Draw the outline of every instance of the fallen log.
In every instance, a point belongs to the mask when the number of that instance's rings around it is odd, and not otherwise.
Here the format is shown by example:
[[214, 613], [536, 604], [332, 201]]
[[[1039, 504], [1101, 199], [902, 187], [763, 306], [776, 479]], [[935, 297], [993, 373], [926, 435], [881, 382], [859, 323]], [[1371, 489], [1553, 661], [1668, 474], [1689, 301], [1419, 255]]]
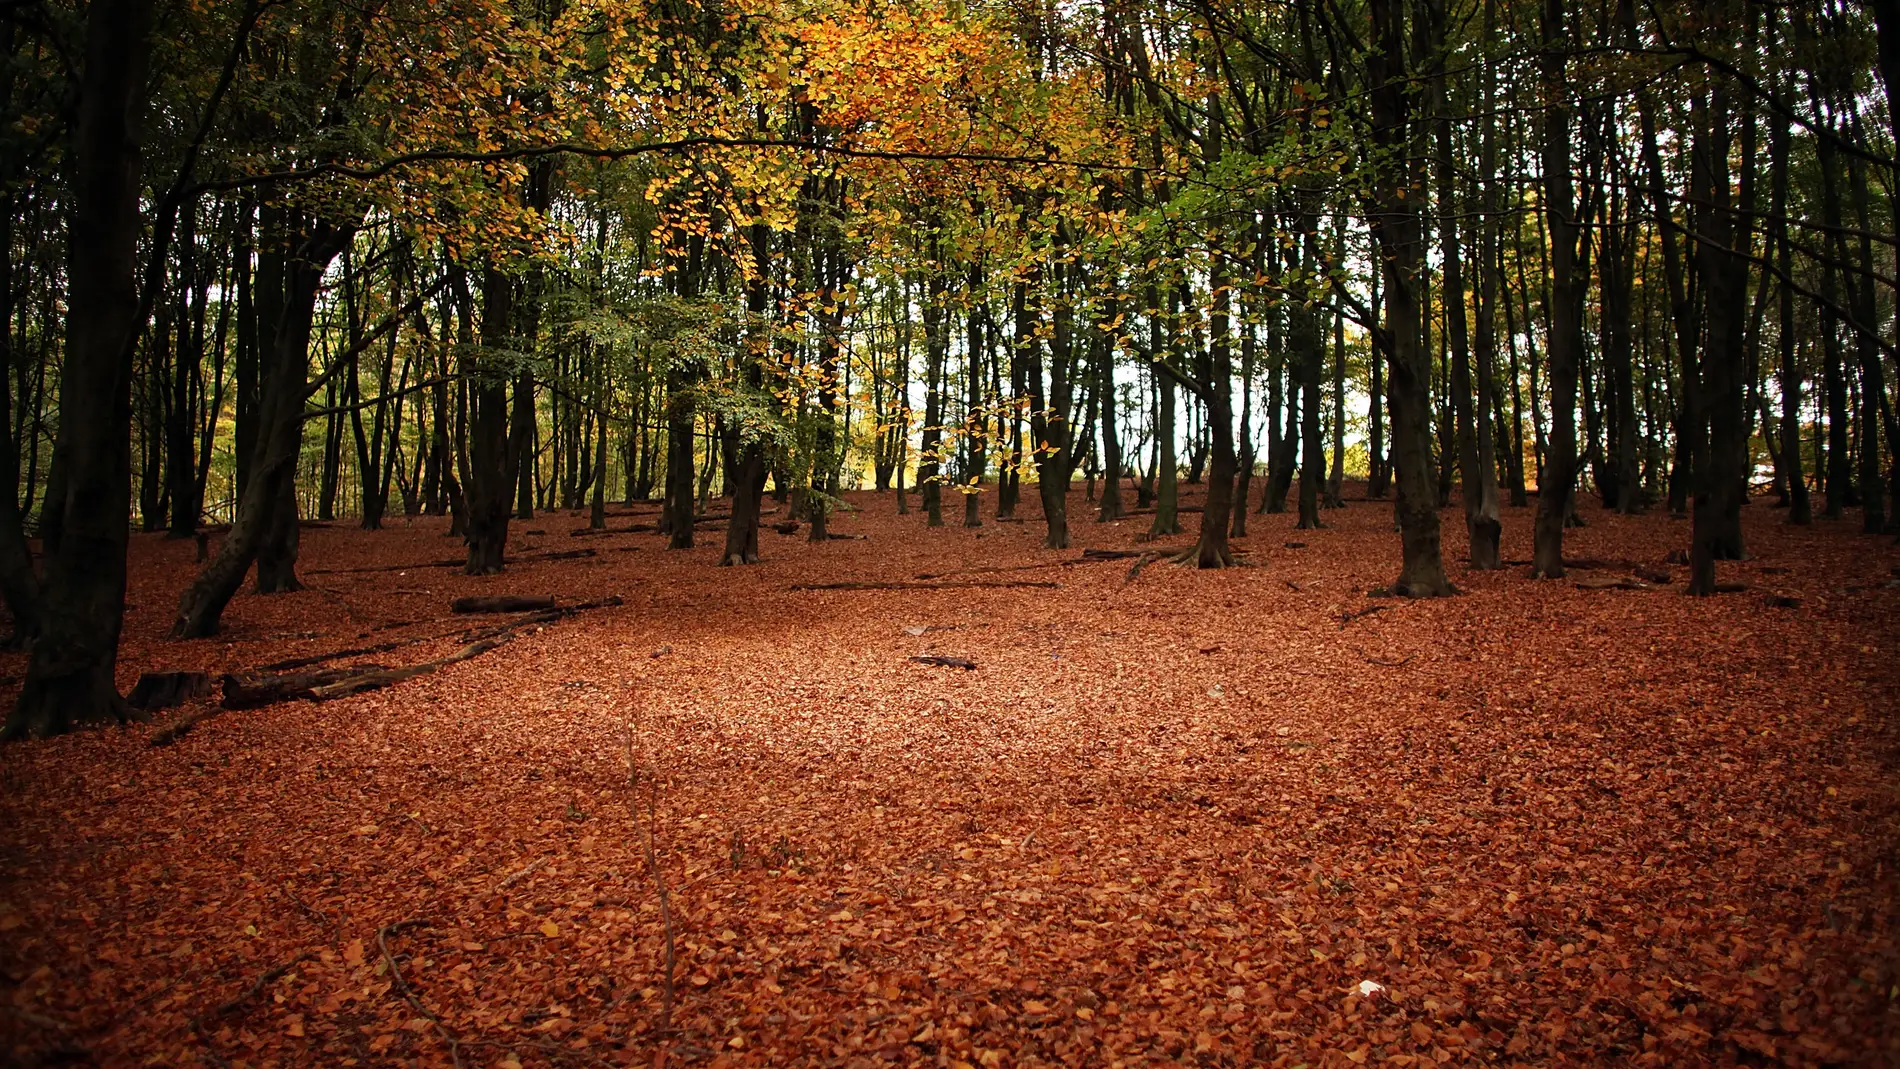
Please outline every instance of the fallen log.
[[456, 614], [498, 614], [543, 611], [556, 608], [556, 599], [551, 595], [488, 595], [458, 597], [451, 602], [451, 611]]
[[304, 571], [304, 575], [341, 574], [358, 574], [420, 570], [432, 568], [463, 567], [466, 563], [466, 557], [397, 564], [346, 568], [330, 568], [308, 569]]
[[1651, 589], [1650, 585], [1632, 576], [1605, 576], [1603, 577], [1589, 577], [1575, 580], [1574, 585], [1580, 589], [1593, 590], [1622, 589], [1633, 590]]
[[416, 665], [393, 667], [375, 664], [362, 664], [295, 673], [230, 673], [222, 677], [224, 709], [245, 709], [294, 700], [318, 702], [385, 687], [485, 653], [509, 642], [531, 627], [551, 623], [583, 611], [623, 604], [618, 595], [531, 613], [499, 625], [466, 632], [460, 637], [465, 644], [450, 655]]
[[597, 555], [597, 551], [591, 548], [560, 551], [555, 551], [539, 554], [526, 555], [516, 559], [520, 562], [545, 560], [549, 561], [590, 558]]
[[468, 660], [506, 644], [519, 635], [519, 631], [511, 630], [503, 634], [471, 643], [444, 657], [414, 665], [365, 671], [310, 690], [309, 701], [320, 702], [380, 689], [405, 680], [432, 673], [443, 667]]
[[312, 700], [317, 688], [370, 671], [385, 671], [385, 665], [358, 665], [279, 674], [271, 673], [228, 673], [221, 677], [222, 694], [221, 707], [228, 710], [250, 709], [292, 700]]
[[978, 667], [975, 662], [963, 658], [933, 655], [910, 656], [909, 661], [927, 665], [957, 668], [968, 670], [974, 670]]

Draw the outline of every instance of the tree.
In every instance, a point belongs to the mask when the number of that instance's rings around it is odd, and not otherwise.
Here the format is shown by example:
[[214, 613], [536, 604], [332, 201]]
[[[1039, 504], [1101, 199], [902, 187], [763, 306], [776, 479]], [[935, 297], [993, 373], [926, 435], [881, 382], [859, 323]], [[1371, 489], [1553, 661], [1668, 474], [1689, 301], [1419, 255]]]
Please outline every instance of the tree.
[[131, 497], [128, 449], [133, 359], [139, 324], [138, 255], [143, 96], [155, 18], [151, 0], [95, 0], [87, 10], [83, 66], [79, 74], [71, 150], [68, 273], [70, 293], [60, 411], [93, 413], [95, 418], [63, 419], [54, 458], [56, 495], [49, 493], [48, 510], [58, 515], [58, 538], [48, 545], [39, 633], [19, 699], [4, 728], [6, 738], [55, 735], [88, 723], [126, 719], [132, 715], [116, 688], [115, 671], [126, 584], [127, 519]]

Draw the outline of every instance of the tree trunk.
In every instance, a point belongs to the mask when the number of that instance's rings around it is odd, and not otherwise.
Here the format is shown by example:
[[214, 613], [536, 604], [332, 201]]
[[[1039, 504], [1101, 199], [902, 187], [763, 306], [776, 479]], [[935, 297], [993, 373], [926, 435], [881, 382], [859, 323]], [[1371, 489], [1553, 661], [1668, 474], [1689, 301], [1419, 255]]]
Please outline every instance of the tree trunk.
[[67, 271], [68, 303], [56, 465], [62, 468], [61, 494], [46, 506], [60, 515], [61, 538], [45, 561], [43, 620], [18, 701], [0, 735], [9, 738], [54, 736], [89, 723], [126, 719], [133, 714], [116, 689], [115, 672], [126, 583], [127, 518], [130, 510], [129, 430], [132, 363], [139, 329], [136, 266], [138, 256], [142, 94], [151, 50], [154, 18], [152, 0], [95, 0], [87, 10], [83, 69], [79, 76], [70, 159]]
[[[1859, 492], [1862, 504], [1864, 534], [1880, 534], [1888, 524], [1883, 500], [1881, 400], [1887, 395], [1878, 337], [1871, 333], [1879, 322], [1875, 283], [1877, 266], [1869, 236], [1873, 229], [1868, 195], [1871, 179], [1858, 156], [1849, 160], [1849, 187], [1853, 192], [1856, 222], [1861, 233], [1858, 239], [1859, 276], [1856, 288], [1855, 315], [1862, 328], [1856, 331], [1856, 352], [1859, 376]], [[1839, 235], [1836, 240], [1843, 261], [1849, 261], [1847, 237]]]
[[[1697, 200], [1709, 206], [1698, 214], [1698, 264], [1708, 307], [1707, 337], [1696, 395], [1704, 410], [1694, 416], [1698, 426], [1707, 421], [1706, 448], [1695, 457], [1697, 477], [1692, 526], [1690, 594], [1707, 595], [1716, 592], [1715, 561], [1740, 559], [1743, 553], [1740, 513], [1746, 485], [1742, 333], [1745, 309], [1746, 262], [1738, 251], [1750, 246], [1747, 227], [1739, 223], [1730, 203], [1730, 112], [1725, 89], [1716, 88], [1703, 108], [1693, 157]], [[1753, 168], [1754, 160], [1744, 159], [1741, 166]]]
[[[1196, 373], [1201, 382], [1206, 411], [1206, 430], [1209, 459], [1208, 480], [1197, 549], [1197, 566], [1203, 569], [1230, 566], [1235, 562], [1228, 541], [1236, 471], [1231, 385], [1233, 376], [1231, 348], [1231, 293], [1226, 260], [1216, 233], [1209, 244], [1209, 284], [1212, 300], [1207, 348], [1200, 354]], [[1315, 338], [1311, 357], [1315, 412], [1317, 405], [1318, 344]], [[1218, 133], [1210, 134], [1210, 156], [1219, 159]], [[1219, 98], [1213, 96], [1209, 101], [1218, 128]], [[1310, 436], [1318, 438], [1316, 415]]]
[[985, 420], [982, 403], [983, 370], [982, 357], [984, 351], [981, 297], [983, 274], [981, 267], [973, 264], [968, 273], [968, 307], [966, 338], [966, 381], [964, 421], [965, 455], [964, 528], [982, 527], [980, 486], [986, 464], [985, 449]]
[[[1483, 118], [1480, 133], [1480, 184], [1477, 195], [1483, 216], [1475, 224], [1478, 289], [1475, 305], [1475, 352], [1466, 356], [1463, 322], [1464, 263], [1455, 221], [1447, 222], [1446, 290], [1459, 310], [1453, 325], [1454, 369], [1453, 390], [1458, 422], [1457, 432], [1462, 494], [1472, 569], [1493, 570], [1501, 567], [1501, 526], [1491, 404], [1493, 391], [1492, 371], [1496, 358], [1494, 315], [1498, 285], [1494, 251], [1500, 211], [1493, 114], [1495, 71], [1488, 62], [1483, 73]], [[1440, 124], [1440, 185], [1449, 192], [1455, 180], [1447, 119]], [[1487, 57], [1493, 52], [1495, 33], [1495, 4], [1487, 2], [1484, 9], [1484, 47]], [[1469, 365], [1476, 360], [1475, 383]]]
[[[1781, 465], [1789, 502], [1788, 524], [1807, 525], [1812, 523], [1812, 503], [1803, 466], [1801, 412], [1804, 381], [1798, 361], [1794, 289], [1784, 281], [1778, 286], [1779, 386], [1781, 397], [1780, 433], [1782, 446]], [[1785, 116], [1778, 118], [1771, 132], [1771, 211], [1777, 272], [1782, 279], [1792, 279], [1792, 249], [1787, 230], [1787, 209], [1789, 178], [1789, 151], [1792, 120]]]
[[1546, 111], [1542, 150], [1544, 209], [1548, 225], [1552, 284], [1548, 342], [1550, 427], [1545, 464], [1539, 480], [1539, 504], [1534, 524], [1533, 577], [1560, 578], [1565, 574], [1562, 556], [1564, 528], [1569, 517], [1577, 467], [1575, 405], [1582, 351], [1582, 295], [1587, 281], [1577, 267], [1579, 224], [1571, 177], [1571, 126], [1565, 74], [1565, 49], [1568, 38], [1564, 0], [1545, 0], [1543, 67]]
[[464, 572], [473, 575], [497, 574], [503, 570], [511, 501], [517, 487], [516, 454], [511, 445], [506, 373], [499, 367], [499, 355], [513, 346], [515, 281], [497, 266], [485, 267], [482, 279], [481, 352], [464, 365], [468, 381], [467, 466], [462, 480], [465, 510], [464, 539], [469, 553]]
[[1165, 358], [1168, 344], [1161, 321], [1156, 288], [1150, 285], [1148, 296], [1150, 310], [1152, 376], [1157, 398], [1156, 412], [1157, 462], [1154, 518], [1149, 533], [1158, 537], [1180, 533], [1182, 529], [1178, 519], [1178, 460], [1176, 448], [1176, 406], [1173, 383], [1161, 370], [1158, 362]]
[[[7, 370], [15, 365], [11, 329], [5, 326], [13, 321], [15, 298], [12, 257], [0, 257], [0, 589], [14, 627], [6, 645], [25, 647], [39, 634], [41, 614], [39, 580], [25, 533], [25, 519], [21, 509], [18, 480], [20, 461], [18, 441], [13, 428], [14, 401]], [[16, 204], [14, 195], [0, 192], [0, 248], [12, 248]], [[23, 412], [19, 422], [27, 422]]]
[[[1394, 164], [1374, 187], [1375, 213], [1370, 223], [1379, 246], [1385, 297], [1384, 333], [1389, 360], [1387, 395], [1391, 412], [1397, 519], [1401, 528], [1402, 568], [1393, 592], [1412, 597], [1441, 596], [1455, 593], [1444, 573], [1440, 549], [1440, 533], [1431, 469], [1429, 415], [1430, 362], [1422, 346], [1422, 314], [1417, 287], [1427, 268], [1420, 212], [1422, 185], [1414, 163]], [[1371, 0], [1372, 50], [1369, 60], [1374, 144], [1402, 160], [1411, 138], [1413, 85], [1407, 74], [1403, 44], [1403, 0]]]
[[948, 347], [944, 281], [940, 270], [933, 269], [925, 288], [923, 314], [926, 343], [926, 392], [925, 421], [922, 434], [918, 480], [928, 527], [942, 526], [942, 425], [944, 417], [943, 382]]
[[1097, 348], [1096, 389], [1101, 399], [1099, 403], [1103, 466], [1105, 482], [1098, 507], [1097, 522], [1109, 522], [1124, 518], [1124, 504], [1121, 485], [1124, 465], [1118, 422], [1119, 406], [1115, 380], [1116, 345], [1113, 330], [1106, 325], [1114, 322], [1121, 314], [1120, 300], [1113, 300], [1104, 312], [1104, 322], [1098, 324], [1099, 343]]
[[[1298, 529], [1309, 530], [1323, 527], [1319, 513], [1325, 461], [1320, 422], [1320, 380], [1323, 364], [1323, 342], [1318, 316], [1318, 304], [1311, 299], [1295, 302], [1291, 312], [1292, 354], [1301, 396], [1300, 435], [1299, 508]], [[1308, 205], [1302, 205], [1300, 222], [1304, 271], [1316, 275], [1322, 270], [1318, 262], [1317, 213]]]
[[1067, 494], [1075, 467], [1072, 384], [1069, 373], [1075, 368], [1072, 305], [1062, 297], [1072, 297], [1086, 287], [1078, 284], [1079, 265], [1058, 266], [1053, 269], [1055, 285], [1059, 292], [1053, 311], [1046, 394], [1041, 360], [1033, 355], [1029, 366], [1032, 411], [1031, 430], [1037, 458], [1038, 490], [1044, 511], [1045, 532], [1044, 549], [1068, 549]]
[[[258, 410], [258, 434], [251, 466], [252, 483], [240, 503], [231, 530], [213, 557], [181, 597], [173, 637], [198, 638], [216, 634], [221, 615], [255, 559], [259, 566], [259, 588], [265, 587], [265, 553], [271, 553], [272, 583], [283, 583], [287, 574], [293, 583], [297, 529], [295, 474], [301, 445], [306, 371], [315, 305], [324, 271], [354, 234], [353, 226], [317, 221], [286, 267], [286, 298], [270, 348]], [[281, 551], [286, 542], [292, 547], [288, 555]]]

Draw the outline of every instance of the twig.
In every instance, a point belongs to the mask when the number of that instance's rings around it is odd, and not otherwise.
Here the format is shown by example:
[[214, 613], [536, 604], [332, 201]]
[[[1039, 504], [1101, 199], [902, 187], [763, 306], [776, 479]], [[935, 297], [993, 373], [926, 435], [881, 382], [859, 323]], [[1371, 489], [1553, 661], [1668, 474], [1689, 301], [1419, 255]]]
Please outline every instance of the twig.
[[298, 964], [312, 956], [310, 951], [304, 951], [290, 959], [260, 974], [243, 992], [215, 1008], [208, 1015], [194, 1016], [190, 1019], [190, 1025], [204, 1047], [202, 1053], [221, 1069], [230, 1069], [231, 1063], [218, 1052], [208, 1030], [203, 1023], [202, 1016], [207, 1016], [214, 1020], [243, 1008], [261, 993], [266, 987], [280, 978]]
[[498, 884], [498, 889], [506, 889], [543, 867], [547, 864], [547, 859], [543, 857], [535, 860], [523, 868], [510, 875]]
[[1361, 649], [1355, 647], [1355, 651], [1359, 653], [1367, 662], [1376, 665], [1390, 667], [1397, 667], [1402, 666], [1412, 661], [1417, 653], [1409, 653], [1403, 658], [1397, 661], [1372, 656]]
[[411, 927], [428, 926], [432, 923], [426, 919], [410, 919], [383, 926], [377, 933], [377, 945], [388, 967], [394, 988], [414, 1007], [419, 1014], [431, 1022], [438, 1033], [449, 1046], [453, 1065], [458, 1069], [463, 1065], [460, 1054], [461, 1042], [446, 1027], [438, 1016], [426, 1007], [410, 988], [402, 975], [399, 965], [387, 945], [387, 936]]
[[280, 887], [307, 916], [323, 925], [330, 935], [330, 942], [334, 944], [341, 941], [341, 931], [329, 915], [305, 901], [287, 882], [280, 882]]
[[1147, 564], [1173, 550], [1156, 550], [1142, 553], [1136, 560], [1127, 573], [1124, 582], [1124, 586], [1133, 582]]
[[1345, 630], [1348, 624], [1358, 619], [1389, 610], [1392, 606], [1382, 605], [1376, 605], [1361, 610], [1342, 613], [1339, 626], [1341, 631]]
[[242, 1007], [257, 996], [268, 985], [280, 978], [295, 966], [311, 956], [310, 952], [305, 951], [269, 970], [259, 975], [243, 993], [221, 1005], [213, 1012], [213, 1017], [220, 1017]]
[[219, 1069], [234, 1069], [231, 1063], [217, 1051], [209, 1034], [197, 1017], [192, 1017], [190, 1023], [193, 1031], [202, 1044], [201, 1055]]

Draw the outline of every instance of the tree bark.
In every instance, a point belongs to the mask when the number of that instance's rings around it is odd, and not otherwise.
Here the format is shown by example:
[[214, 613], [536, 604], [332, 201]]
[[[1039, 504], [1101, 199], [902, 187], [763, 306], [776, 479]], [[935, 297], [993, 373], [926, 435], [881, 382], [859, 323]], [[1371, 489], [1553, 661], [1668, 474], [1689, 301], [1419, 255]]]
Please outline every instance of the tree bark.
[[285, 266], [286, 303], [278, 317], [258, 410], [258, 435], [251, 464], [252, 483], [241, 500], [231, 530], [211, 560], [182, 595], [172, 631], [176, 638], [204, 638], [216, 633], [222, 613], [255, 560], [259, 566], [259, 587], [264, 585], [265, 551], [273, 552], [274, 581], [282, 582], [284, 566], [294, 567], [294, 548], [287, 558], [280, 551], [285, 542], [294, 547], [297, 536], [295, 489], [296, 464], [301, 445], [307, 359], [316, 301], [324, 271], [354, 234], [354, 226], [318, 221]]
[[131, 371], [139, 324], [135, 275], [138, 252], [142, 98], [152, 45], [154, 7], [151, 0], [94, 0], [86, 13], [84, 66], [79, 76], [70, 162], [67, 268], [68, 304], [56, 465], [64, 470], [54, 483], [63, 491], [45, 507], [60, 516], [61, 538], [45, 561], [43, 619], [19, 698], [0, 737], [45, 737], [91, 723], [126, 719], [133, 714], [116, 689], [115, 670], [124, 605], [130, 488], [129, 449]]
[[510, 438], [507, 375], [498, 356], [511, 347], [514, 322], [515, 281], [496, 265], [485, 267], [482, 278], [481, 352], [465, 363], [469, 400], [467, 464], [463, 479], [465, 522], [464, 537], [468, 553], [465, 571], [473, 576], [502, 572], [513, 495], [518, 484]]
[[[1697, 200], [1709, 206], [1697, 214], [1697, 260], [1708, 309], [1707, 336], [1696, 394], [1702, 409], [1694, 417], [1699, 427], [1706, 421], [1705, 449], [1695, 457], [1696, 471], [1689, 594], [1710, 595], [1716, 591], [1715, 561], [1740, 559], [1743, 553], [1740, 513], [1746, 485], [1742, 333], [1745, 308], [1746, 262], [1737, 250], [1748, 248], [1748, 231], [1731, 208], [1729, 158], [1731, 145], [1730, 112], [1725, 89], [1715, 88], [1702, 109], [1693, 159]], [[1743, 160], [1743, 167], [1753, 167], [1754, 160]]]
[[1546, 110], [1542, 149], [1544, 209], [1548, 225], [1552, 284], [1548, 343], [1550, 427], [1546, 461], [1539, 482], [1539, 503], [1534, 523], [1533, 578], [1560, 578], [1565, 574], [1562, 556], [1564, 529], [1570, 513], [1577, 463], [1575, 404], [1582, 350], [1582, 295], [1587, 282], [1577, 264], [1580, 227], [1571, 176], [1571, 126], [1565, 74], [1565, 51], [1569, 37], [1564, 0], [1546, 0], [1544, 11], [1544, 49], [1542, 57]]
[[1455, 592], [1444, 573], [1431, 465], [1428, 417], [1430, 364], [1422, 345], [1422, 310], [1417, 291], [1427, 267], [1420, 210], [1422, 186], [1415, 164], [1406, 160], [1412, 126], [1413, 88], [1405, 66], [1403, 0], [1371, 0], [1372, 51], [1368, 58], [1373, 141], [1395, 161], [1374, 185], [1371, 225], [1379, 246], [1385, 295], [1384, 334], [1389, 360], [1387, 393], [1391, 413], [1397, 517], [1401, 529], [1402, 567], [1393, 592], [1412, 597], [1444, 596]]

